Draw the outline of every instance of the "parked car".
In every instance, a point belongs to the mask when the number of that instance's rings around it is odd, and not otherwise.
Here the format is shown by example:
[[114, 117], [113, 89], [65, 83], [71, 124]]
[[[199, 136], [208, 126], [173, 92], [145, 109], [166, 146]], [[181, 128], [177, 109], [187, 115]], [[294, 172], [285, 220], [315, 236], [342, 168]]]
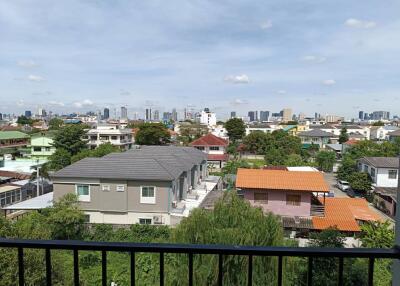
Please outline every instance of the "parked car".
[[338, 180], [337, 185], [337, 187], [341, 190], [346, 192], [349, 188], [350, 190], [350, 186], [349, 182], [342, 180]]

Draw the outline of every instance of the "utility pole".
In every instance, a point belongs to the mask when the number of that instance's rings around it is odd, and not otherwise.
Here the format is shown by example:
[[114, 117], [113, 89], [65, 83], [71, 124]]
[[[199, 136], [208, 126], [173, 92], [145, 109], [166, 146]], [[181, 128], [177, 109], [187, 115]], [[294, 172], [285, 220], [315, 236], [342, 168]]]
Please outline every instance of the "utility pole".
[[[38, 164], [37, 164], [37, 170], [36, 169], [37, 175], [36, 173], [37, 179], [36, 177], [37, 183], [36, 197], [40, 196], [39, 195], [40, 184], [39, 179], [39, 171], [40, 167], [39, 164]], [[38, 162], [36, 163], [40, 163], [39, 162], [39, 160], [36, 161]]]
[[[394, 247], [399, 250], [400, 248], [400, 210], [399, 203], [398, 199], [396, 205], [395, 227], [395, 245]], [[396, 258], [393, 262], [392, 271], [392, 285], [395, 286], [400, 286], [400, 260]], [[397, 198], [399, 198], [400, 196], [400, 154], [399, 157], [399, 164], [397, 174], [398, 181], [397, 192]]]

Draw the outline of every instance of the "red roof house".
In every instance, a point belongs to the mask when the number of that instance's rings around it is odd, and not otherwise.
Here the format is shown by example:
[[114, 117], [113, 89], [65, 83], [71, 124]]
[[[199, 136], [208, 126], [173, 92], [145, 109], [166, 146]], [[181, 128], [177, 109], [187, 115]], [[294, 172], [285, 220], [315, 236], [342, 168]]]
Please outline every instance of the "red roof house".
[[208, 162], [217, 167], [222, 168], [223, 164], [229, 159], [229, 155], [226, 152], [226, 148], [228, 145], [228, 141], [222, 138], [216, 136], [210, 133], [198, 139], [194, 140], [190, 145], [208, 154]]

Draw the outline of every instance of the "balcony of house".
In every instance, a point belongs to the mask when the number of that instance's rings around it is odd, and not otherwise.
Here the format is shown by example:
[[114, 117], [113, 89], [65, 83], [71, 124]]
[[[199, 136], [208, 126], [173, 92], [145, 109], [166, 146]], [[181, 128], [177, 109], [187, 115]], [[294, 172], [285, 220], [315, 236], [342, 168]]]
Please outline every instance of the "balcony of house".
[[[144, 269], [139, 267], [138, 256], [144, 253], [150, 253], [158, 256], [157, 261], [151, 262], [157, 271], [157, 277], [159, 285], [165, 285], [169, 267], [165, 265], [170, 262], [165, 256], [170, 257], [174, 254], [180, 254], [176, 256], [187, 270], [182, 273], [182, 280], [186, 281], [187, 285], [195, 285], [196, 281], [195, 269], [201, 262], [201, 255], [214, 255], [216, 263], [202, 266], [212, 268], [208, 271], [215, 273], [212, 285], [226, 285], [227, 281], [239, 271], [244, 278], [247, 285], [256, 285], [255, 274], [260, 262], [268, 263], [265, 270], [271, 272], [270, 282], [279, 285], [283, 285], [286, 275], [290, 275], [290, 269], [285, 267], [287, 259], [293, 257], [304, 257], [305, 269], [304, 285], [312, 285], [317, 279], [322, 261], [335, 261], [336, 266], [329, 271], [336, 272], [335, 281], [337, 285], [344, 285], [345, 262], [352, 258], [362, 258], [368, 261], [367, 280], [367, 285], [374, 286], [374, 278], [375, 260], [388, 259], [394, 260], [400, 258], [400, 249], [395, 249], [323, 248], [273, 247], [243, 246], [218, 245], [131, 243], [74, 241], [2, 239], [0, 241], [0, 247], [4, 249], [15, 249], [16, 263], [16, 278], [15, 285], [27, 285], [27, 281], [30, 281], [30, 265], [26, 265], [24, 258], [26, 254], [42, 256], [44, 261], [43, 266], [44, 285], [52, 285], [57, 278], [52, 258], [54, 252], [61, 250], [71, 256], [71, 262], [64, 261], [64, 267], [71, 267], [71, 285], [81, 285], [80, 276], [85, 269], [80, 255], [88, 251], [95, 251], [101, 253], [99, 264], [101, 268], [98, 279], [99, 285], [115, 285], [113, 279], [108, 271], [109, 267], [120, 267], [129, 273], [129, 281], [125, 282], [135, 286], [139, 282], [138, 277]], [[111, 265], [107, 257], [113, 253], [119, 253], [126, 256], [125, 262], [119, 266]], [[232, 256], [242, 261], [240, 270], [231, 267], [229, 263]], [[43, 250], [43, 254], [39, 251], [32, 253], [31, 249]], [[259, 260], [262, 256], [265, 260]]]
[[26, 146], [30, 143], [29, 142], [28, 140], [0, 140], [0, 148], [15, 147], [19, 147]]
[[324, 217], [325, 215], [325, 194], [323, 194], [323, 197], [319, 197], [317, 193], [316, 195], [312, 195], [311, 199], [310, 212], [310, 216], [313, 217]]

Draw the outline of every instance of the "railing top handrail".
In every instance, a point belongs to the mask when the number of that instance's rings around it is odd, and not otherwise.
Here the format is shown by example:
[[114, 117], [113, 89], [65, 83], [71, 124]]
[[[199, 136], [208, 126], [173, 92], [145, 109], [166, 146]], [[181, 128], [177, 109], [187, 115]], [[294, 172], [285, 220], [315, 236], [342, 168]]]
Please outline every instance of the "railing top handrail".
[[354, 257], [369, 258], [367, 257], [400, 259], [400, 250], [395, 248], [390, 249], [362, 248], [323, 248], [301, 247], [275, 247], [253, 246], [212, 245], [194, 244], [175, 244], [153, 243], [108, 242], [79, 241], [73, 240], [38, 240], [16, 239], [10, 239], [0, 238], [0, 247], [49, 249], [68, 250], [116, 251], [124, 252], [171, 253], [217, 254], [234, 255], [276, 256], [335, 257]]

